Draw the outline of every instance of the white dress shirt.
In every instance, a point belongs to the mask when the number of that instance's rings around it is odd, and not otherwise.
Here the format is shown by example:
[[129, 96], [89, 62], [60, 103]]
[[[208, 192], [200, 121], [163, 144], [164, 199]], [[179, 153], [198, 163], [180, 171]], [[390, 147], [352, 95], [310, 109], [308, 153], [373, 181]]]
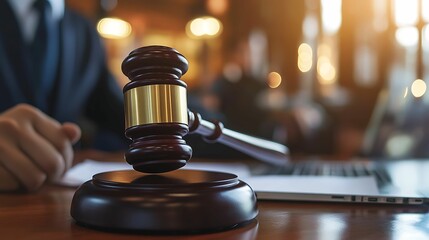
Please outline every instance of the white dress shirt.
[[[21, 28], [23, 38], [26, 43], [32, 43], [35, 33], [39, 17], [37, 10], [32, 7], [35, 0], [8, 0], [10, 5], [16, 16]], [[53, 21], [60, 21], [64, 14], [64, 0], [47, 0], [50, 2], [52, 9], [52, 13]]]

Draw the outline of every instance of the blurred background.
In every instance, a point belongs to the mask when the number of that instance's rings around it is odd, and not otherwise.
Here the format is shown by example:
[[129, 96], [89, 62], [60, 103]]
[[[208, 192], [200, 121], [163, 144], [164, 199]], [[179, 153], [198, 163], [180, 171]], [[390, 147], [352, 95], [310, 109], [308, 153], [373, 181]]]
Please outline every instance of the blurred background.
[[85, 0], [67, 0], [67, 5], [92, 19], [102, 37], [107, 49], [109, 64], [120, 85], [128, 82], [119, 68], [125, 56], [135, 48], [148, 45], [165, 45], [175, 48], [189, 60], [189, 71], [182, 78], [188, 85], [189, 107], [202, 113], [204, 118], [222, 120], [228, 128], [283, 143], [290, 148], [292, 155], [325, 155], [343, 159], [356, 156], [365, 156], [389, 158], [419, 157], [429, 157], [429, 97], [426, 93], [426, 83], [429, 79], [429, 0], [263, 0]]

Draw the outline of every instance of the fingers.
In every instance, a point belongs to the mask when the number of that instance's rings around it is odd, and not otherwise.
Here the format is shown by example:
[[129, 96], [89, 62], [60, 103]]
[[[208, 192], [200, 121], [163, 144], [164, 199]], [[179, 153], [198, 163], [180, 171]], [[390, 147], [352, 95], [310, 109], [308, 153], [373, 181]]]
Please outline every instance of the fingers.
[[[70, 123], [62, 125], [33, 107], [28, 105], [19, 105], [0, 115], [0, 169], [3, 167], [5, 171], [0, 171], [0, 182], [8, 178], [8, 186], [13, 186], [13, 180], [20, 182], [22, 186], [29, 190], [34, 190], [41, 186], [46, 180], [53, 181], [59, 179], [72, 164], [73, 158], [73, 151], [72, 144], [80, 138], [80, 129], [77, 125]], [[0, 190], [6, 189], [6, 186], [0, 185]]]
[[[71, 143], [72, 144], [76, 143], [80, 138], [81, 136], [81, 131], [80, 129], [76, 124], [72, 123], [64, 123], [62, 126], [62, 130], [63, 132]], [[66, 170], [70, 169], [72, 167], [74, 159], [74, 152], [71, 148], [67, 148], [67, 151], [64, 156], [66, 164]]]
[[[52, 155], [51, 158], [47, 158], [44, 160], [37, 153], [33, 147], [29, 152], [35, 154], [30, 157], [38, 162], [43, 161], [41, 166], [49, 175], [49, 179], [54, 181], [58, 179], [72, 166], [73, 158], [73, 151], [72, 144], [76, 142], [80, 137], [80, 129], [76, 124], [70, 123], [65, 123], [64, 125], [60, 125], [57, 121], [39, 111], [28, 113], [30, 119], [32, 119], [32, 123], [31, 127], [49, 143], [44, 145], [44, 141], [40, 141], [39, 147], [46, 147], [44, 152], [54, 154], [56, 149], [60, 154], [60, 158], [64, 164], [60, 163], [57, 156]], [[28, 143], [32, 140], [37, 140], [29, 138], [26, 142]], [[48, 145], [53, 145], [55, 149], [51, 149]], [[45, 157], [47, 155], [41, 155]]]
[[68, 138], [73, 144], [77, 142], [80, 138], [81, 136], [81, 132], [80, 127], [73, 123], [65, 123], [62, 125], [62, 129]]
[[[46, 181], [47, 175], [41, 170], [31, 161], [19, 149], [12, 145], [6, 142], [2, 141], [0, 145], [0, 159], [1, 163], [0, 167], [4, 168], [0, 176], [3, 183], [2, 190], [17, 190], [18, 182], [22, 184], [27, 191], [33, 191], [37, 189]], [[12, 174], [14, 179], [9, 175]]]
[[[18, 145], [21, 150], [27, 155], [27, 157], [45, 173], [50, 181], [56, 180], [60, 178], [70, 166], [71, 162], [69, 165], [70, 160], [73, 156], [71, 147], [65, 146], [68, 144], [64, 142], [64, 149], [60, 150], [55, 147], [56, 143], [53, 144], [50, 140], [46, 138], [42, 135], [38, 134], [34, 129], [29, 128], [24, 131], [20, 131], [18, 137]], [[59, 138], [58, 141], [62, 141]]]

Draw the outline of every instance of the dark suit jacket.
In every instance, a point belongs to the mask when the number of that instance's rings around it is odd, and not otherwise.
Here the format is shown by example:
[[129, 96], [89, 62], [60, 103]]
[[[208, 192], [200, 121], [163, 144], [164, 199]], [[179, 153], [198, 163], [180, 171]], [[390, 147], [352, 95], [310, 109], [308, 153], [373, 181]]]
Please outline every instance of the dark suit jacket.
[[61, 122], [67, 121], [78, 122], [83, 119], [88, 122], [94, 123], [101, 132], [113, 137], [115, 143], [112, 147], [125, 146], [123, 111], [122, 94], [121, 90], [109, 71], [106, 63], [105, 52], [98, 34], [91, 23], [78, 14], [66, 8], [64, 15], [59, 28], [58, 52], [56, 61], [50, 63], [50, 75], [43, 79], [44, 90], [42, 94], [44, 98], [43, 105], [36, 101], [34, 90], [31, 86], [32, 74], [28, 56], [29, 48], [24, 42], [15, 16], [6, 1], [0, 0], [0, 62], [0, 113], [19, 103], [29, 103], [41, 109], [46, 113]]

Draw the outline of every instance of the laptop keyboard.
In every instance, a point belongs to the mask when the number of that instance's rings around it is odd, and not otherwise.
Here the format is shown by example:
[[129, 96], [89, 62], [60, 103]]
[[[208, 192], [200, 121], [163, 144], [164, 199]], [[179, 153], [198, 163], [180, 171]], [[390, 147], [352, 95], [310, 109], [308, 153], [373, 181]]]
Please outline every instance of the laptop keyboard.
[[384, 168], [378, 167], [374, 164], [366, 162], [335, 162], [313, 161], [303, 161], [301, 162], [292, 162], [283, 167], [270, 172], [269, 174], [284, 175], [307, 176], [342, 176], [346, 177], [369, 176], [374, 176], [378, 183], [388, 183], [392, 180]]

